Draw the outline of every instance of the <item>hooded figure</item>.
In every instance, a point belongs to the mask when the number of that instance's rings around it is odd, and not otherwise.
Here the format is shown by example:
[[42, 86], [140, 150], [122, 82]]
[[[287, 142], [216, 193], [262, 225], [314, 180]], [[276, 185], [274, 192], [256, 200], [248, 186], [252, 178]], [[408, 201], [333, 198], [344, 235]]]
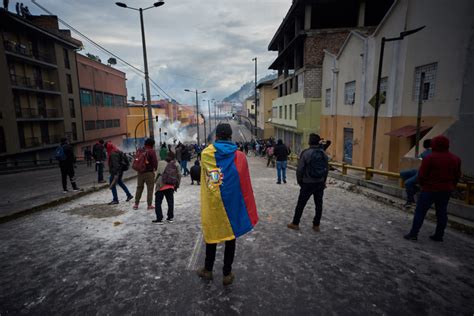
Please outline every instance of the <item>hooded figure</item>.
[[193, 167], [191, 167], [190, 171], [191, 179], [192, 183], [190, 184], [193, 185], [195, 180], [196, 182], [197, 180], [197, 184], [200, 185], [201, 171], [200, 163], [199, 160], [196, 160]]
[[455, 155], [449, 152], [449, 139], [441, 135], [431, 139], [432, 153], [424, 158], [418, 172], [418, 181], [421, 187], [421, 191], [416, 208], [412, 228], [409, 234], [405, 235], [404, 238], [410, 240], [417, 240], [418, 233], [422, 225], [427, 212], [433, 203], [435, 204], [437, 223], [435, 234], [429, 237], [434, 241], [443, 241], [444, 231], [447, 225], [448, 218], [447, 209], [452, 190], [454, 191], [461, 176], [461, 160]]
[[205, 267], [198, 271], [199, 276], [206, 279], [212, 279], [212, 272], [216, 250], [216, 244], [225, 241], [226, 245], [223, 270], [224, 276], [223, 284], [227, 285], [233, 282], [234, 276], [231, 272], [235, 248], [235, 239], [252, 230], [258, 222], [258, 218], [248, 166], [245, 154], [237, 150], [237, 146], [231, 142], [232, 130], [229, 124], [225, 123], [217, 125], [216, 132], [216, 142], [203, 150], [201, 158], [201, 215], [202, 229], [206, 245], [206, 254]]

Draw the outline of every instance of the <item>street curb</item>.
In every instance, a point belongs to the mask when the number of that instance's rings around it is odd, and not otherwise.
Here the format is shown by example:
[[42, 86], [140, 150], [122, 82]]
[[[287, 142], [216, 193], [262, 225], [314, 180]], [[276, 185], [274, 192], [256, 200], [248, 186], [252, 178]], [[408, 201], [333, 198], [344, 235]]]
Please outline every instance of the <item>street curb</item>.
[[[0, 217], [0, 224], [3, 224], [25, 216], [30, 215], [43, 210], [49, 208], [63, 204], [80, 198], [89, 194], [94, 193], [100, 191], [109, 187], [109, 184], [103, 184], [99, 186], [94, 186], [69, 196], [67, 196], [50, 201], [33, 207], [28, 209], [22, 210], [15, 213]], [[136, 178], [137, 174], [123, 179], [123, 181], [127, 181]]]

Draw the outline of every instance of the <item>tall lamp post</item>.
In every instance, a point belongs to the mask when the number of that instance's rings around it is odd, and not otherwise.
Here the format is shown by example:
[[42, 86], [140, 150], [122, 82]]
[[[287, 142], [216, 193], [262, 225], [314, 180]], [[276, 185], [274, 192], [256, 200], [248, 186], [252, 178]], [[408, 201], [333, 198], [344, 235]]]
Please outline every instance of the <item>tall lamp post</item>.
[[136, 8], [127, 6], [127, 4], [120, 2], [116, 2], [116, 5], [123, 8], [127, 8], [132, 10], [139, 11], [140, 15], [141, 30], [142, 40], [143, 56], [144, 60], [144, 66], [145, 82], [147, 99], [147, 103], [149, 122], [149, 130], [150, 138], [154, 139], [154, 132], [152, 116], [151, 96], [149, 78], [148, 66], [146, 46], [145, 37], [144, 23], [143, 18], [143, 11], [153, 8], [161, 6], [164, 4], [164, 1], [158, 1], [151, 6], [144, 8]]
[[380, 105], [380, 90], [382, 70], [384, 49], [386, 41], [387, 42], [403, 40], [405, 37], [415, 33], [423, 29], [426, 26], [424, 26], [411, 30], [401, 32], [399, 37], [389, 38], [382, 37], [380, 53], [379, 62], [377, 81], [376, 94], [375, 99], [373, 132], [372, 139], [371, 165], [371, 168], [374, 168], [375, 160], [376, 135], [377, 131], [378, 116]]
[[193, 91], [189, 89], [186, 89], [183, 91], [188, 92], [195, 92], [196, 100], [196, 118], [197, 136], [197, 141], [198, 145], [202, 144], [200, 143], [199, 126], [199, 107], [198, 98], [198, 94], [203, 94], [207, 92], [204, 90], [199, 92], [197, 89]]
[[254, 125], [255, 129], [255, 139], [259, 138], [258, 137], [257, 122], [257, 110], [258, 106], [257, 89], [257, 57], [255, 57], [251, 60], [255, 62], [255, 85], [254, 92], [255, 98], [254, 96], [255, 106], [255, 121]]

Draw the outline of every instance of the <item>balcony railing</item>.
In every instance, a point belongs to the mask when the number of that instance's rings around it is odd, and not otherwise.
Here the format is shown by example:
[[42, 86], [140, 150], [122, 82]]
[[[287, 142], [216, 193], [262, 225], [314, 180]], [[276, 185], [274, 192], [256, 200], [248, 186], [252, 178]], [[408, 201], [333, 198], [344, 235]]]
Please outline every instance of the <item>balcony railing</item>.
[[24, 139], [21, 143], [21, 147], [27, 149], [25, 148], [29, 148], [38, 147], [44, 145], [52, 145], [60, 143], [61, 136], [59, 135], [45, 135], [47, 136], [35, 137], [30, 137], [24, 138]]
[[36, 108], [20, 108], [22, 109], [17, 109], [17, 118], [59, 118], [59, 111], [56, 109], [44, 109], [40, 110]]
[[12, 85], [29, 88], [32, 89], [44, 90], [53, 91], [57, 91], [57, 89], [56, 85], [52, 82], [44, 81], [40, 79], [36, 79], [28, 77], [15, 75], [10, 75], [10, 77]]
[[37, 52], [33, 52], [29, 47], [31, 47], [31, 43], [30, 45], [26, 45], [21, 43], [17, 43], [13, 41], [7, 40], [5, 40], [4, 43], [5, 50], [14, 53], [21, 55], [41, 61], [53, 64], [56, 64], [55, 59], [50, 56]]

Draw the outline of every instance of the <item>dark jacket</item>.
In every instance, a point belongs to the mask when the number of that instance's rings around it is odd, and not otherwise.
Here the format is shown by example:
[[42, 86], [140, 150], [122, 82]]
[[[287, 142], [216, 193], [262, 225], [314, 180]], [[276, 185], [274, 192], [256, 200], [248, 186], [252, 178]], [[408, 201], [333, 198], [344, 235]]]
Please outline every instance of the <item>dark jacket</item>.
[[288, 156], [290, 153], [291, 152], [285, 144], [276, 144], [274, 148], [273, 154], [276, 158], [276, 161], [286, 161], [288, 160]]
[[184, 147], [182, 150], [181, 156], [183, 161], [190, 161], [191, 159], [191, 154], [189, 150], [187, 149], [189, 148]]
[[[325, 174], [323, 179], [319, 178], [318, 179], [312, 178], [309, 174], [308, 169], [310, 165], [312, 152], [315, 150], [324, 150], [323, 146], [317, 145], [313, 145], [303, 151], [302, 152], [299, 159], [296, 173], [298, 185], [310, 183], [313, 184], [320, 183], [324, 184], [327, 178], [328, 172]], [[327, 170], [329, 170], [329, 166], [327, 166]], [[326, 161], [327, 163], [327, 158]]]
[[145, 172], [152, 172], [156, 170], [158, 165], [158, 161], [156, 153], [153, 147], [147, 146], [144, 147], [145, 151], [146, 151], [148, 164], [147, 163]]
[[76, 161], [76, 158], [74, 154], [73, 147], [69, 144], [60, 145], [63, 147], [63, 149], [66, 159], [59, 162], [60, 166], [63, 167], [67, 166], [69, 167], [73, 166]]
[[121, 176], [123, 173], [122, 167], [120, 161], [121, 163], [121, 153], [118, 151], [113, 151], [110, 155], [110, 157], [108, 163], [110, 175], [114, 176], [116, 175]]
[[106, 153], [104, 145], [100, 144], [101, 143], [96, 143], [93, 147], [92, 154], [93, 158], [97, 161], [101, 161], [99, 162], [105, 161], [106, 157]]
[[457, 184], [461, 176], [461, 161], [459, 157], [449, 152], [449, 140], [443, 136], [438, 136], [432, 139], [432, 153], [424, 158], [418, 172], [418, 181], [421, 187], [421, 190], [425, 192], [446, 192], [455, 190]]
[[192, 182], [193, 181], [198, 181], [199, 183], [201, 176], [201, 168], [198, 160], [196, 160], [195, 165], [191, 167], [190, 172]]

